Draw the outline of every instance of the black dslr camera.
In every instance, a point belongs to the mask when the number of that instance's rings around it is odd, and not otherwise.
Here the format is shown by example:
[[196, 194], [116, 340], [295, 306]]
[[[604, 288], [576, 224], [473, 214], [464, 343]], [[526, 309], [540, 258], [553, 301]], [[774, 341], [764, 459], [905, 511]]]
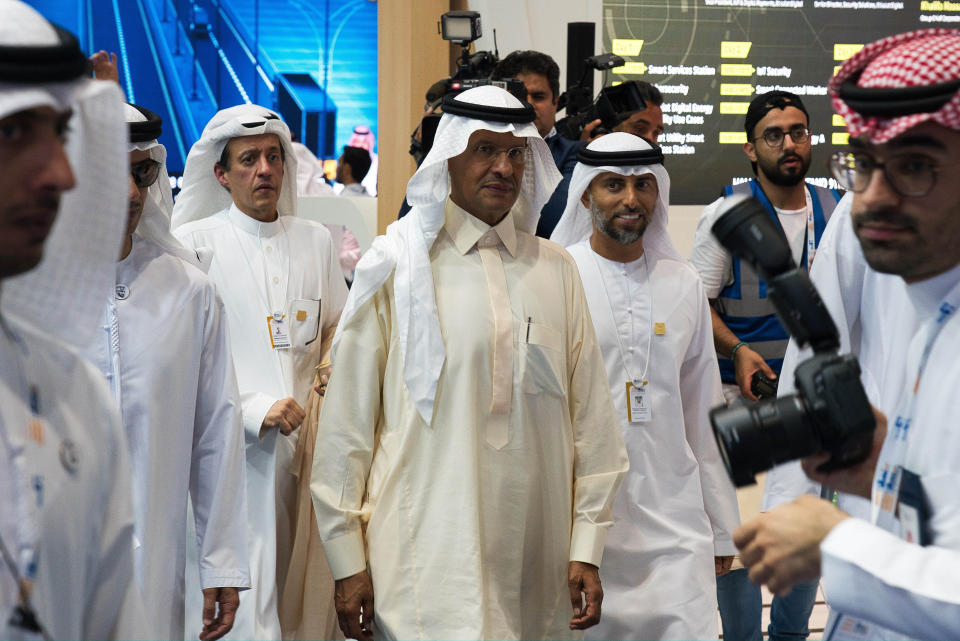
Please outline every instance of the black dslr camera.
[[728, 473], [737, 487], [753, 484], [755, 474], [771, 468], [775, 465], [821, 452], [830, 452], [831, 458], [818, 469], [825, 471], [846, 467], [864, 461], [871, 451], [876, 420], [860, 380], [860, 366], [853, 355], [838, 355], [839, 341], [837, 330], [808, 274], [794, 263], [788, 244], [759, 201], [746, 195], [726, 198], [721, 206], [722, 214], [712, 227], [712, 232], [724, 247], [752, 266], [767, 283], [767, 293], [783, 325], [800, 346], [811, 345], [815, 355], [797, 366], [795, 374], [796, 394], [750, 404], [715, 408], [710, 411], [711, 424]]

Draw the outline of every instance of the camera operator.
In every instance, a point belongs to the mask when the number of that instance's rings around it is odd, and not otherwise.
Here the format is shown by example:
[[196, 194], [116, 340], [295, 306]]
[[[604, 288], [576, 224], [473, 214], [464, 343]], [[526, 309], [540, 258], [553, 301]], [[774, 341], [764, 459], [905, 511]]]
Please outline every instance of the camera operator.
[[[612, 130], [629, 133], [643, 138], [655, 144], [663, 132], [662, 95], [657, 87], [644, 81], [632, 80], [621, 84], [632, 84], [645, 102], [645, 109], [622, 112], [617, 115], [618, 121]], [[595, 134], [595, 130], [602, 124], [601, 119], [596, 119], [585, 125], [580, 137], [584, 141], [591, 141], [604, 134]]]
[[[743, 148], [756, 177], [747, 182], [725, 187], [723, 195], [749, 194], [759, 199], [787, 240], [796, 263], [809, 268], [824, 228], [839, 199], [837, 192], [809, 185], [803, 181], [812, 159], [808, 115], [800, 97], [784, 91], [773, 91], [758, 96], [750, 103], [744, 125], [748, 139]], [[756, 373], [773, 380], [778, 377], [789, 336], [779, 321], [766, 294], [766, 284], [752, 269], [721, 246], [711, 232], [723, 197], [704, 209], [697, 227], [691, 262], [698, 271], [711, 302], [714, 336], [725, 396], [729, 402], [740, 396], [752, 401], [759, 400], [751, 387]], [[718, 581], [718, 594], [725, 635], [737, 641], [759, 638], [762, 602], [759, 588], [748, 583], [743, 569], [738, 567]], [[803, 639], [809, 634], [808, 623], [817, 592], [817, 581], [805, 583], [788, 598], [775, 598], [771, 610], [770, 636], [775, 639], [784, 634]]]
[[577, 152], [584, 144], [558, 135], [554, 126], [560, 93], [559, 82], [560, 71], [558, 64], [548, 55], [537, 51], [527, 50], [513, 52], [504, 58], [494, 70], [493, 77], [502, 79], [515, 78], [523, 82], [527, 93], [527, 102], [533, 106], [536, 114], [535, 126], [545, 141], [562, 176], [562, 180], [541, 212], [536, 235], [548, 239], [563, 213], [566, 205], [568, 189], [577, 160]]
[[[845, 120], [851, 135], [849, 150], [833, 155], [830, 169], [841, 184], [854, 192], [851, 221], [867, 264], [863, 280], [837, 277], [847, 329], [852, 316], [885, 315], [891, 323], [865, 322], [860, 327], [860, 347], [871, 345], [869, 357], [892, 367], [905, 362], [898, 402], [885, 405], [897, 408], [888, 432], [880, 414], [873, 454], [864, 463], [827, 474], [816, 471], [827, 456], [817, 455], [802, 462], [810, 478], [838, 489], [872, 499], [870, 522], [850, 517], [827, 502], [804, 496], [746, 523], [734, 536], [752, 580], [784, 595], [794, 584], [823, 575], [832, 612], [825, 638], [884, 638], [904, 634], [920, 638], [955, 638], [960, 625], [960, 501], [957, 491], [960, 434], [954, 426], [960, 402], [951, 391], [960, 377], [960, 324], [955, 317], [960, 298], [960, 133], [960, 30], [931, 29], [902, 34], [870, 44], [849, 60], [828, 84], [834, 107]], [[901, 276], [907, 296], [898, 296], [885, 273]], [[919, 326], [919, 331], [895, 336], [886, 331]], [[892, 389], [885, 381], [877, 381], [880, 389]], [[906, 299], [911, 308], [900, 309]]]

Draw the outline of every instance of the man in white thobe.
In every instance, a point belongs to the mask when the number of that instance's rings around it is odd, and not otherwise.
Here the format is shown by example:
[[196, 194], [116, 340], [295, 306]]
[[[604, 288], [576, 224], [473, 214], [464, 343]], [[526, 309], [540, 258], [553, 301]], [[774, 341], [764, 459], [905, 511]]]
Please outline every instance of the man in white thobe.
[[502, 89], [486, 85], [446, 101], [433, 148], [407, 186], [412, 212], [388, 228], [361, 260], [338, 333], [334, 370], [321, 414], [312, 486], [320, 533], [337, 587], [336, 601], [341, 627], [348, 638], [570, 638], [599, 620], [602, 594], [598, 573], [612, 502], [628, 462], [608, 393], [605, 373], [575, 264], [559, 246], [534, 236], [538, 213], [560, 179], [548, 149], [532, 123], [534, 110]]
[[666, 231], [670, 181], [659, 149], [633, 134], [616, 132], [593, 141], [579, 156], [563, 216], [551, 238], [567, 246], [580, 271], [630, 460], [630, 471], [614, 506], [614, 524], [607, 542], [604, 577], [606, 611], [601, 623], [587, 634], [592, 639], [708, 639], [717, 635], [716, 573], [722, 573], [736, 551], [730, 537], [739, 523], [736, 493], [725, 471], [708, 420], [708, 409], [722, 403], [719, 371], [713, 354], [709, 307], [698, 276], [676, 250]]
[[[828, 457], [822, 454], [803, 461], [804, 470], [815, 480], [871, 499], [870, 520], [851, 518], [829, 503], [808, 497], [781, 506], [739, 529], [734, 537], [754, 581], [766, 583], [774, 592], [785, 592], [795, 583], [822, 573], [827, 599], [833, 610], [825, 638], [955, 638], [960, 625], [960, 497], [956, 494], [960, 439], [955, 420], [960, 408], [955, 388], [960, 378], [960, 321], [956, 320], [960, 297], [960, 116], [957, 98], [960, 63], [960, 30], [930, 29], [895, 35], [868, 45], [843, 65], [828, 85], [835, 109], [843, 116], [851, 135], [849, 151], [837, 152], [831, 159], [831, 171], [840, 184], [854, 192], [851, 222], [870, 270], [902, 277], [911, 307], [907, 320], [919, 328], [910, 340], [899, 401], [888, 423], [880, 413], [874, 450], [864, 463], [828, 474], [816, 470]], [[897, 316], [895, 296], [869, 312]], [[881, 346], [887, 338], [873, 337]], [[864, 296], [854, 288], [851, 297]]]
[[127, 431], [132, 462], [137, 574], [141, 591], [156, 617], [154, 632], [160, 638], [183, 638], [187, 500], [191, 498], [201, 552], [199, 568], [194, 565], [188, 571], [198, 573], [203, 593], [185, 595], [188, 599], [204, 602], [202, 639], [217, 639], [231, 629], [239, 600], [238, 589], [250, 588], [247, 558], [245, 480], [240, 403], [227, 340], [224, 311], [211, 280], [202, 272], [196, 252], [184, 248], [168, 231], [172, 199], [165, 165], [166, 151], [158, 142], [162, 124], [157, 115], [141, 107], [125, 105], [126, 119], [130, 132], [129, 212], [113, 293], [105, 308], [103, 329], [84, 353], [108, 379]]
[[121, 95], [116, 86], [86, 80], [86, 59], [73, 36], [51, 25], [35, 10], [16, 0], [0, 0], [0, 190], [0, 289], [0, 504], [0, 639], [73, 638], [141, 638], [153, 635], [145, 625], [142, 605], [133, 574], [133, 518], [129, 484], [130, 468], [123, 430], [103, 380], [74, 350], [94, 334], [101, 302], [111, 289], [110, 277], [119, 247], [125, 206], [126, 165]]
[[[322, 333], [336, 327], [347, 291], [328, 230], [323, 225], [295, 217], [297, 167], [288, 129], [273, 111], [254, 105], [242, 105], [217, 112], [187, 157], [182, 190], [173, 209], [173, 233], [186, 247], [213, 251], [209, 273], [226, 308], [228, 331], [241, 399], [242, 418], [246, 438], [248, 534], [252, 586], [235, 622], [234, 638], [275, 639], [282, 637], [276, 608], [288, 566], [296, 487], [290, 467], [305, 404], [313, 386], [315, 370], [325, 357], [320, 353]], [[188, 626], [197, 624], [188, 612]]]

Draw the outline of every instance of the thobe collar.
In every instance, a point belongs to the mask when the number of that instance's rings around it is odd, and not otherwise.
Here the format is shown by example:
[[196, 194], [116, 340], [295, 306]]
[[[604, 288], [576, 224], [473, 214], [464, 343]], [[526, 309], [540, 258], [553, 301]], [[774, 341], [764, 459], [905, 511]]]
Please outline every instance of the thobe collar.
[[960, 262], [957, 265], [947, 271], [928, 279], [907, 285], [907, 293], [913, 304], [918, 317], [922, 319], [933, 317], [937, 309], [943, 300], [960, 280]]
[[490, 232], [495, 233], [512, 257], [516, 256], [517, 239], [512, 208], [499, 223], [492, 227], [466, 211], [454, 203], [449, 197], [446, 202], [444, 227], [461, 254], [465, 254], [473, 248], [481, 238]]
[[554, 136], [558, 135], [558, 133], [555, 126], [554, 125], [545, 137], [544, 135], [544, 140], [548, 140], [554, 137]]
[[586, 243], [589, 250], [601, 264], [606, 264], [611, 268], [626, 275], [633, 275], [643, 268], [646, 263], [646, 252], [635, 260], [626, 262], [622, 262], [607, 258], [601, 255], [594, 250], [587, 239]]
[[246, 214], [237, 208], [235, 204], [232, 203], [227, 213], [227, 219], [236, 227], [255, 237], [262, 238], [268, 238], [283, 232], [284, 228], [279, 216], [273, 222], [261, 222]]

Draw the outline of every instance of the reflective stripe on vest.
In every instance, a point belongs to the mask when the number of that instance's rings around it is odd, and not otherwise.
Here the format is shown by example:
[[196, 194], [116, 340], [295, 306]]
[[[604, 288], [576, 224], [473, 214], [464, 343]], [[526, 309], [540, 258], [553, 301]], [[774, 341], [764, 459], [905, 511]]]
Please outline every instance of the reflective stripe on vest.
[[[762, 355], [772, 369], [779, 374], [789, 337], [777, 318], [772, 304], [767, 297], [767, 284], [753, 269], [750, 265], [733, 256], [732, 263], [734, 282], [719, 292], [716, 309], [721, 318], [736, 336]], [[841, 195], [837, 192], [806, 183], [813, 209], [815, 238], [815, 246], [818, 246], [823, 231]], [[775, 209], [755, 179], [724, 188], [724, 195], [743, 194], [755, 197], [762, 203], [779, 230], [783, 230]], [[726, 383], [736, 383], [732, 360], [718, 357], [722, 380]], [[803, 268], [807, 267], [806, 237], [801, 261]]]

